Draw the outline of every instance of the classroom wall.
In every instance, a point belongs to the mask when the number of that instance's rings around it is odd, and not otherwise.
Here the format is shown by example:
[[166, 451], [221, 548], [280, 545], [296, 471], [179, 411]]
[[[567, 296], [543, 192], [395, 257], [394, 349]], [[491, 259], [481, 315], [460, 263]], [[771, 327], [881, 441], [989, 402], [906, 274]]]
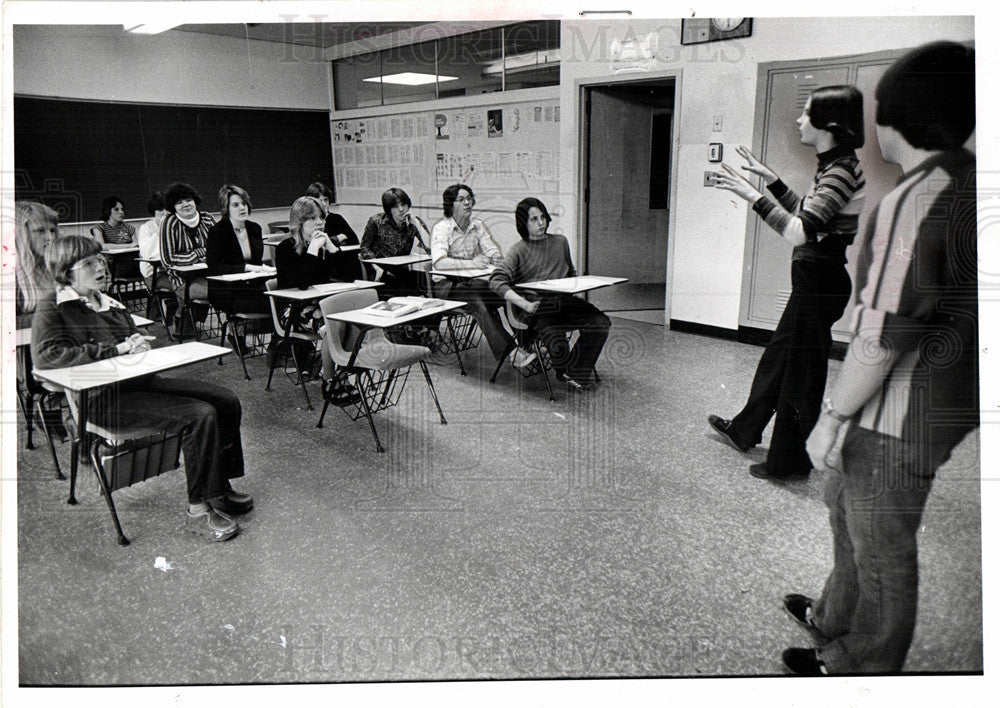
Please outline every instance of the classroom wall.
[[[722, 142], [727, 160], [731, 160], [736, 144], [752, 144], [758, 63], [764, 62], [849, 55], [915, 46], [931, 40], [973, 41], [974, 25], [972, 17], [896, 17], [888, 18], [754, 18], [751, 38], [679, 47], [680, 20], [629, 20], [563, 21], [562, 28], [563, 55], [560, 96], [563, 119], [560, 137], [560, 189], [564, 208], [563, 225], [565, 234], [577, 234], [579, 154], [578, 149], [579, 81], [602, 77], [614, 80], [610, 51], [612, 40], [657, 33], [662, 54], [652, 72], [680, 72], [676, 104], [679, 127], [670, 257], [670, 318], [734, 330], [738, 327], [747, 205], [741, 200], [727, 199], [725, 193], [702, 186], [703, 171], [714, 168], [707, 160], [708, 142]], [[722, 116], [722, 132], [712, 132], [712, 116]]]
[[14, 94], [111, 101], [328, 110], [331, 104], [328, 62], [301, 51], [290, 56], [283, 44], [172, 30], [158, 35], [136, 35], [124, 32], [121, 25], [65, 26], [49, 25], [43, 26], [16, 26], [13, 45]]

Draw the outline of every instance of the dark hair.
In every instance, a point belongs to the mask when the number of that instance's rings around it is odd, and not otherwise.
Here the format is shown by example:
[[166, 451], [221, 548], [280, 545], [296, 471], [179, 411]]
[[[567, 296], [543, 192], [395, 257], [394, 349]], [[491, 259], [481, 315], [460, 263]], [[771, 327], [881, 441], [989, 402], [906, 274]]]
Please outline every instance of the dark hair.
[[219, 206], [222, 217], [228, 217], [229, 201], [231, 197], [235, 195], [241, 198], [247, 207], [247, 214], [252, 213], [252, 205], [249, 196], [245, 190], [235, 185], [227, 184], [221, 187], [218, 194]]
[[102, 221], [107, 222], [110, 216], [112, 210], [117, 204], [121, 203], [124, 210], [124, 205], [121, 199], [116, 196], [108, 196], [103, 199], [101, 207], [101, 215]]
[[846, 85], [821, 86], [810, 94], [809, 120], [813, 127], [830, 132], [834, 137], [838, 145], [846, 148], [857, 149], [863, 146], [865, 141], [863, 118], [863, 96], [854, 86]]
[[912, 147], [925, 150], [948, 150], [960, 148], [975, 129], [975, 50], [953, 42], [935, 42], [916, 48], [895, 62], [880, 79], [875, 92], [877, 125], [895, 128]]
[[332, 191], [327, 186], [320, 182], [315, 182], [310, 184], [306, 191], [306, 196], [310, 196], [318, 199], [324, 197], [328, 200], [332, 200], [333, 196]]
[[75, 264], [91, 256], [102, 253], [102, 245], [92, 238], [75, 235], [67, 235], [52, 241], [45, 253], [45, 264], [52, 278], [58, 283], [68, 286], [71, 282], [69, 272]]
[[166, 209], [164, 193], [157, 191], [151, 194], [146, 205], [147, 209], [150, 214], [155, 216], [155, 212], [161, 210]]
[[165, 205], [169, 212], [175, 213], [175, 205], [179, 202], [188, 199], [194, 200], [196, 206], [201, 204], [201, 198], [194, 188], [187, 184], [177, 182], [170, 185], [166, 190], [164, 198]]
[[457, 198], [459, 191], [463, 190], [467, 191], [470, 197], [474, 199], [474, 194], [471, 188], [464, 184], [453, 184], [445, 189], [443, 193], [443, 211], [445, 217], [451, 217], [453, 213], [453, 206]]
[[404, 205], [408, 207], [412, 207], [412, 203], [407, 193], [400, 188], [393, 187], [382, 193], [382, 204], [385, 215], [391, 218], [391, 209], [400, 205]]
[[516, 229], [521, 238], [525, 240], [529, 240], [529, 234], [527, 226], [529, 215], [529, 210], [533, 207], [540, 210], [548, 223], [551, 223], [551, 218], [544, 204], [538, 199], [531, 196], [520, 201], [515, 208], [515, 221]]

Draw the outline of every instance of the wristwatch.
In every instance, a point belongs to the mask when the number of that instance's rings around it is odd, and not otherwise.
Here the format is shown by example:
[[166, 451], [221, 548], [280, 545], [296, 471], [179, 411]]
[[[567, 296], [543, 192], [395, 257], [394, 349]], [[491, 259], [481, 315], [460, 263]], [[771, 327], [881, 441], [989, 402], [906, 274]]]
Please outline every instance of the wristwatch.
[[851, 419], [852, 415], [845, 415], [838, 412], [834, 407], [830, 398], [827, 398], [823, 401], [822, 408], [823, 413], [833, 418], [839, 422], [845, 422]]

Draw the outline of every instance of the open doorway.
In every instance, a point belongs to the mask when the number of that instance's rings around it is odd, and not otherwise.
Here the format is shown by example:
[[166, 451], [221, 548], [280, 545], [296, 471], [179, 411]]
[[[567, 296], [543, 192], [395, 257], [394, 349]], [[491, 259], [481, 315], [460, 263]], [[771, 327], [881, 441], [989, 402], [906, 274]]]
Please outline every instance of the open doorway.
[[583, 86], [584, 124], [581, 161], [584, 179], [583, 226], [584, 263], [588, 273], [626, 277], [629, 283], [592, 292], [589, 300], [609, 315], [664, 325], [666, 320], [668, 232], [671, 179], [675, 81], [672, 77], [648, 81], [635, 81]]

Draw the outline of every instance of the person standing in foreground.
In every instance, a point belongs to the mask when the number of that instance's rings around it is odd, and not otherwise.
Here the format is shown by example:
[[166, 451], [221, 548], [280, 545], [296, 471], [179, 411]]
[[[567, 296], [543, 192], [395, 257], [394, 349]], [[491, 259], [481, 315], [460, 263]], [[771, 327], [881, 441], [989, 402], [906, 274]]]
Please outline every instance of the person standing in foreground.
[[806, 437], [817, 420], [826, 383], [829, 353], [832, 347], [831, 327], [841, 316], [851, 296], [851, 281], [846, 269], [846, 249], [854, 240], [864, 199], [865, 182], [855, 150], [864, 144], [863, 97], [854, 86], [825, 86], [812, 92], [798, 121], [801, 142], [817, 150], [818, 167], [809, 192], [801, 199], [743, 145], [736, 150], [748, 163], [742, 169], [762, 178], [773, 198], [764, 196], [732, 167], [722, 164], [726, 172], [715, 174], [715, 185], [751, 203], [766, 223], [793, 246], [791, 268], [792, 292], [774, 333], [759, 362], [744, 409], [730, 421], [713, 414], [708, 417], [709, 424], [731, 445], [744, 453], [761, 441], [762, 434], [773, 415], [774, 427], [766, 461], [749, 466], [752, 476], [776, 482], [807, 476], [813, 469], [805, 449]]
[[979, 425], [977, 335], [978, 331], [975, 155], [963, 148], [975, 128], [975, 51], [950, 41], [919, 46], [888, 69], [876, 88], [878, 141], [884, 159], [904, 168], [897, 187], [883, 199], [867, 225], [858, 262], [858, 298], [853, 339], [840, 374], [806, 445], [815, 468], [830, 472], [825, 496], [834, 538], [834, 567], [818, 601], [796, 593], [784, 597], [785, 609], [821, 642], [821, 648], [789, 648], [781, 656], [787, 668], [797, 674], [888, 673], [902, 670], [915, 628], [918, 591], [917, 532], [935, 473], [962, 439]]

